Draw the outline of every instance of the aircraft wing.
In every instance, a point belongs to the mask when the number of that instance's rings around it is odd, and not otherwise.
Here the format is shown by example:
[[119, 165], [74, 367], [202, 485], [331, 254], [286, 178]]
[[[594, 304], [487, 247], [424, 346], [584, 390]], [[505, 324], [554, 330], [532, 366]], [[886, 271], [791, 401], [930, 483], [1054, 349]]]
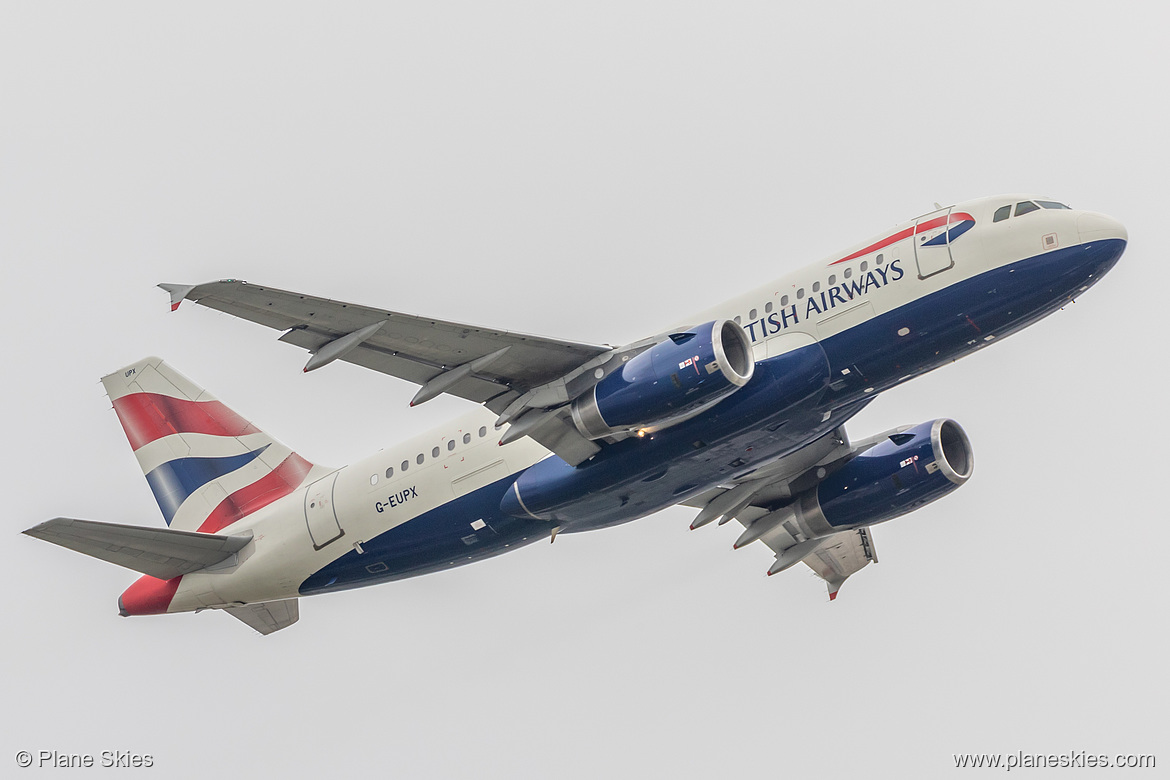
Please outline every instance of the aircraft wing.
[[759, 540], [775, 553], [777, 559], [767, 574], [774, 574], [803, 562], [827, 583], [830, 600], [835, 599], [838, 591], [847, 578], [877, 559], [869, 529], [864, 528], [836, 533], [826, 537], [805, 539], [787, 511], [801, 493], [814, 487], [824, 475], [842, 461], [864, 451], [894, 433], [902, 431], [905, 427], [886, 432], [855, 443], [850, 443], [842, 426], [799, 450], [734, 482], [698, 496], [686, 504], [701, 510], [690, 526], [696, 529], [718, 519], [721, 525], [734, 517], [744, 526], [744, 531], [734, 545], [737, 549]]
[[171, 296], [172, 310], [184, 299], [284, 332], [279, 340], [304, 348], [313, 354], [304, 370], [310, 371], [339, 359], [421, 385], [412, 406], [446, 392], [481, 404], [501, 415], [501, 422], [519, 423], [523, 413], [531, 411], [524, 432], [575, 465], [600, 449], [566, 425], [567, 408], [560, 415], [545, 413], [568, 402], [574, 379], [589, 378], [587, 373], [614, 358], [615, 350], [609, 346], [578, 343], [445, 321], [290, 292], [233, 279], [197, 285], [160, 284]]
[[295, 598], [287, 600], [255, 603], [224, 609], [227, 613], [243, 622], [263, 635], [267, 635], [296, 623], [299, 619], [299, 600]]

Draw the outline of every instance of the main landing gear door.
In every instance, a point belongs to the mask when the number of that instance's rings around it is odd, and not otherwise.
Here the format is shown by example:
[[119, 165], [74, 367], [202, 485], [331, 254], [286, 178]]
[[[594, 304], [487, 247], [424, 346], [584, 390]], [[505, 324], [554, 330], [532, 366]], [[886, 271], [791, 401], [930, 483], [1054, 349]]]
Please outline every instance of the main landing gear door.
[[315, 549], [318, 550], [345, 534], [341, 528], [336, 514], [333, 493], [336, 480], [339, 472], [335, 472], [311, 484], [306, 492], [304, 506], [307, 525]]
[[947, 208], [919, 217], [916, 222], [913, 240], [919, 279], [924, 279], [952, 268], [954, 263], [949, 242], [949, 225], [952, 208]]

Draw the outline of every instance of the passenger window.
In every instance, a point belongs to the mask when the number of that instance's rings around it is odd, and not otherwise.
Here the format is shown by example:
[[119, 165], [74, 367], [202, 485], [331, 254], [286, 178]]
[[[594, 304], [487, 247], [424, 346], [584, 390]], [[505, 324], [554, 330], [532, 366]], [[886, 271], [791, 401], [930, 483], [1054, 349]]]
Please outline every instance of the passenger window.
[[1057, 202], [1039, 200], [1035, 202], [1045, 209], [1070, 209], [1070, 207], [1064, 204]]
[[866, 261], [862, 261], [860, 265], [859, 271], [862, 273], [866, 272], [868, 267], [868, 263]]
[[787, 307], [789, 302], [789, 297], [786, 295], [782, 297], [781, 302], [781, 306], [783, 307]]
[[470, 443], [471, 439], [472, 438], [470, 433], [465, 433], [463, 437], [463, 442], [465, 445]]
[[440, 455], [440, 448], [436, 446], [436, 447], [433, 448], [432, 453], [432, 458], [433, 458], [437, 459]]
[[757, 318], [758, 313], [757, 309], [752, 309], [749, 313], [749, 319], [754, 320]]
[[773, 311], [773, 306], [772, 302], [767, 302], [765, 306], [765, 313], [769, 313]]
[[737, 315], [737, 316], [734, 317], [734, 322], [738, 325], [742, 324], [741, 323], [741, 317]]
[[406, 472], [408, 469], [409, 465], [409, 461], [405, 460], [401, 463], [400, 467], [402, 472]]
[[819, 281], [814, 283], [812, 287], [812, 292], [815, 293], [819, 292], [820, 288], [820, 283]]
[[1016, 203], [1015, 214], [1016, 217], [1039, 210], [1039, 206], [1030, 201]]
[[393, 467], [388, 467], [385, 473], [385, 477], [388, 479], [392, 478], [394, 471]]
[[372, 486], [377, 484], [379, 480], [379, 475], [376, 473], [370, 476], [370, 483]]
[[835, 275], [831, 275], [828, 279], [828, 283], [830, 286], [835, 284], [836, 283], [836, 279]]
[[993, 218], [993, 222], [999, 222], [1007, 219], [1010, 217], [1011, 209], [1011, 204], [1008, 204], [997, 209], [994, 213]]
[[449, 451], [453, 451], [456, 445], [456, 443], [454, 439], [447, 441], [447, 450]]
[[851, 278], [852, 274], [852, 270], [851, 268], [847, 268], [843, 270], [843, 275], [845, 279]]
[[884, 261], [884, 255], [882, 254], [878, 254], [876, 258], [876, 265], [882, 265]]
[[421, 453], [416, 456], [416, 463], [420, 465], [424, 463], [425, 458], [424, 454]]
[[479, 437], [483, 438], [487, 435], [487, 431], [486, 427], [481, 427], [478, 432]]
[[804, 296], [804, 289], [802, 288], [798, 288], [797, 293], [797, 299], [802, 299]]

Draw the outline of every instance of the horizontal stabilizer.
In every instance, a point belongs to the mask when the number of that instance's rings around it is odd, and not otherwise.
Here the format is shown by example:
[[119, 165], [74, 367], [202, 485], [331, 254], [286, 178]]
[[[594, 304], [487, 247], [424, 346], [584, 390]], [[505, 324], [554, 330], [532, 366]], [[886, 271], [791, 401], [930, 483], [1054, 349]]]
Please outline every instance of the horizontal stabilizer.
[[250, 542], [252, 536], [226, 536], [158, 528], [131, 526], [68, 518], [55, 518], [24, 531], [28, 535], [107, 561], [162, 580], [168, 580], [218, 564], [228, 559]]
[[287, 627], [298, 621], [299, 617], [299, 607], [298, 598], [288, 600], [256, 603], [235, 607], [228, 607], [225, 611], [265, 636]]

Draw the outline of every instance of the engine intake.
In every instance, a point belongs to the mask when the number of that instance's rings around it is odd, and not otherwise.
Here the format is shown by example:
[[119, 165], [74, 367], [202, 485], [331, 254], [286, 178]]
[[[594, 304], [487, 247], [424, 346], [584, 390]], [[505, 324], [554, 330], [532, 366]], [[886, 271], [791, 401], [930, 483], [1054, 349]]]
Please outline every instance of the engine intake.
[[649, 431], [662, 429], [690, 418], [719, 402], [746, 384], [754, 373], [754, 358], [748, 338], [740, 326], [730, 320], [715, 320], [684, 333], [677, 333], [631, 359], [573, 402], [571, 412], [576, 427], [586, 438], [593, 439], [636, 430]]

